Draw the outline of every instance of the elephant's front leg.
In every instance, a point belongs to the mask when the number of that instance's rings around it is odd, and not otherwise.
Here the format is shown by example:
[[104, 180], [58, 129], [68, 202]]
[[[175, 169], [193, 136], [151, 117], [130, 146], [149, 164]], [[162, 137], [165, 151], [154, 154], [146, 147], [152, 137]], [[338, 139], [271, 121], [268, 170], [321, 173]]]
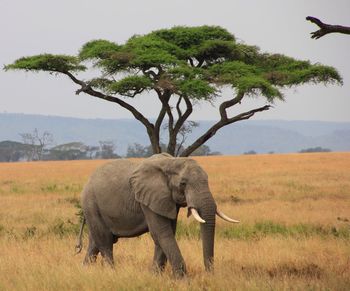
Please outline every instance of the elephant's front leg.
[[[156, 272], [161, 272], [164, 270], [167, 260], [167, 258], [164, 252], [160, 246], [160, 245], [155, 242], [155, 246], [153, 262], [153, 270]], [[177, 219], [171, 221], [171, 225], [174, 236], [175, 236], [176, 233]], [[179, 208], [178, 207], [177, 210], [177, 214], [179, 210]]]
[[154, 259], [158, 259], [158, 261], [153, 263], [162, 263], [164, 268], [164, 258], [161, 251], [163, 251], [166, 257], [172, 266], [173, 272], [176, 276], [181, 277], [186, 274], [186, 266], [175, 238], [173, 221], [165, 217], [159, 215], [155, 213], [146, 206], [143, 205], [141, 206], [148, 224], [149, 230], [154, 241], [156, 246], [155, 255]]
[[165, 254], [159, 244], [155, 241], [155, 247], [153, 260], [153, 264], [152, 269], [153, 267], [154, 272], [159, 273], [157, 272], [161, 272], [164, 270], [167, 260], [167, 258]]

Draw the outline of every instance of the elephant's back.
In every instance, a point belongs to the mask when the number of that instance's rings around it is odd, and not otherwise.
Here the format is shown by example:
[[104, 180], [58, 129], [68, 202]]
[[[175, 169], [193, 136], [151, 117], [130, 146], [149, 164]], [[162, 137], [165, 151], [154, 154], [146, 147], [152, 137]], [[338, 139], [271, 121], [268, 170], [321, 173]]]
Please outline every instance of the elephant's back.
[[121, 182], [126, 182], [137, 165], [128, 160], [124, 159], [116, 160], [107, 163], [96, 169], [89, 180], [94, 184], [95, 187], [104, 185], [107, 181], [113, 186], [117, 184], [119, 187]]
[[104, 208], [105, 213], [109, 213], [117, 204], [124, 203], [128, 196], [130, 196], [130, 190], [129, 179], [131, 174], [137, 165], [125, 159], [121, 159], [107, 163], [96, 169], [85, 186], [82, 195], [82, 202], [87, 201], [94, 201], [100, 207]]

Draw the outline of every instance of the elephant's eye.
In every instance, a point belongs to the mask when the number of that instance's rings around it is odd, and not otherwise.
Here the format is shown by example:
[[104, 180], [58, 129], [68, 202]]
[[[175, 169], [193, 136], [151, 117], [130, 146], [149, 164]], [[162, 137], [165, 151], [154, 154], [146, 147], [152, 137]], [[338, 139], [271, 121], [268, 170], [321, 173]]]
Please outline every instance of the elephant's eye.
[[183, 190], [184, 190], [186, 186], [186, 182], [180, 182], [180, 189]]

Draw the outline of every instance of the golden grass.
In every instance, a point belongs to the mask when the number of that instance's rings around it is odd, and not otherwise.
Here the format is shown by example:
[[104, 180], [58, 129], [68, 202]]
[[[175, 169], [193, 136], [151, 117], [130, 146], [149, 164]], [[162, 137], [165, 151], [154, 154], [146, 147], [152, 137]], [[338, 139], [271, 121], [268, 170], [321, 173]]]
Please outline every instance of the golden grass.
[[[148, 234], [138, 238], [120, 240], [115, 247], [116, 269], [112, 270], [101, 265], [101, 259], [95, 266], [82, 267], [81, 262], [84, 254], [74, 256], [75, 235], [78, 221], [76, 203], [83, 185], [93, 170], [106, 161], [37, 162], [33, 163], [0, 163], [0, 170], [0, 290], [272, 290], [300, 290], [311, 289], [350, 290], [350, 153], [324, 153], [320, 154], [306, 154], [205, 157], [196, 159], [208, 173], [213, 194], [220, 208], [230, 215], [241, 220], [242, 224], [233, 226], [219, 220], [215, 248], [215, 271], [212, 275], [205, 272], [202, 261], [201, 242], [195, 237], [180, 236], [178, 241], [189, 270], [187, 278], [183, 280], [173, 280], [169, 266], [163, 275], [155, 275], [150, 271], [153, 249], [153, 243]], [[248, 236], [225, 236], [225, 231], [238, 231], [244, 232], [250, 229], [258, 232]], [[193, 218], [187, 219], [185, 211], [180, 211], [181, 227], [193, 226]], [[297, 233], [290, 235], [286, 230], [294, 230], [300, 225], [306, 225], [306, 235]], [[86, 251], [86, 235], [83, 244]]]

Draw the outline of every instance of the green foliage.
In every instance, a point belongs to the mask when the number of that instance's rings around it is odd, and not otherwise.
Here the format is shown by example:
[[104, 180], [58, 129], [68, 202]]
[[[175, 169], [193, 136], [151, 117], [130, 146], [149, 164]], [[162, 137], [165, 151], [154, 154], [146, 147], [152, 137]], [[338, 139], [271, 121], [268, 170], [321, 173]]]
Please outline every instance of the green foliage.
[[110, 57], [115, 53], [119, 51], [121, 47], [114, 43], [109, 41], [103, 40], [94, 40], [84, 44], [79, 53], [79, 57], [82, 61], [83, 60], [106, 59]]
[[[302, 239], [311, 237], [334, 238], [344, 239], [346, 240], [350, 239], [350, 228], [347, 226], [340, 227], [328, 226], [330, 227], [317, 225], [301, 223], [289, 226], [271, 221], [263, 221], [252, 224], [240, 224], [229, 227], [217, 228], [216, 233], [217, 237], [229, 239], [252, 240], [261, 239], [265, 237], [277, 236], [289, 238], [290, 237]], [[177, 238], [194, 239], [200, 239], [200, 225], [195, 221], [193, 221], [188, 224], [183, 223], [182, 221], [178, 221], [176, 234]]]
[[86, 68], [81, 62], [91, 61], [93, 65], [101, 70], [102, 75], [87, 82], [91, 87], [108, 93], [132, 97], [146, 90], [159, 89], [175, 94], [197, 100], [210, 100], [215, 97], [221, 86], [228, 85], [237, 91], [250, 95], [263, 95], [269, 103], [276, 99], [282, 99], [281, 88], [307, 83], [317, 83], [342, 82], [341, 76], [334, 68], [299, 60], [279, 54], [261, 53], [258, 47], [237, 43], [234, 36], [225, 29], [217, 26], [206, 26], [192, 27], [178, 26], [168, 29], [160, 29], [145, 35], [135, 35], [121, 45], [105, 40], [93, 40], [83, 45], [79, 52], [78, 56], [70, 56], [46, 54], [22, 58], [9, 65], [5, 66], [5, 70], [18, 69], [33, 71], [45, 71], [63, 73], [86, 70]]
[[251, 76], [243, 77], [239, 78], [236, 86], [239, 91], [241, 92], [245, 92], [246, 94], [257, 95], [256, 93], [257, 91], [261, 93], [262, 95], [266, 97], [269, 102], [272, 102], [276, 96], [279, 99], [283, 100], [283, 97], [281, 92], [269, 82], [265, 79], [260, 76], [255, 76]]
[[241, 224], [237, 226], [227, 227], [218, 230], [218, 236], [229, 239], [241, 239], [245, 240], [252, 239], [259, 239], [268, 236], [295, 237], [293, 238], [306, 238], [316, 236], [324, 238], [328, 238], [330, 237], [335, 238], [346, 239], [346, 240], [350, 238], [350, 230], [348, 226], [339, 227], [329, 226], [325, 226], [310, 224], [301, 223], [293, 225], [288, 226], [284, 224], [271, 221], [262, 221], [256, 223], [252, 225], [245, 224]]
[[114, 93], [116, 93], [127, 96], [131, 96], [134, 92], [142, 91], [143, 90], [148, 89], [152, 86], [152, 82], [148, 77], [144, 76], [129, 76], [117, 81], [112, 83], [108, 86], [108, 90]]
[[219, 61], [223, 58], [229, 58], [233, 57], [233, 53], [235, 48], [235, 44], [231, 41], [217, 40], [207, 40], [201, 45], [193, 51], [193, 55], [196, 59], [201, 60], [206, 60], [208, 63], [213, 62]]
[[180, 219], [177, 223], [176, 233], [176, 237], [180, 239], [180, 238], [191, 239], [195, 239], [199, 240], [200, 238], [200, 226], [197, 221], [193, 221], [188, 224], [183, 223]]
[[29, 57], [24, 57], [17, 60], [12, 64], [5, 66], [5, 70], [15, 70], [38, 71], [61, 72], [73, 71], [71, 72], [78, 71], [83, 71], [87, 68], [80, 64], [78, 58], [74, 56], [45, 54]]
[[152, 35], [147, 35], [143, 36], [135, 36], [130, 39], [125, 45], [124, 49], [133, 55], [133, 57], [130, 61], [130, 66], [133, 67], [147, 69], [153, 67], [165, 66], [170, 65], [176, 64], [184, 55], [183, 50], [173, 44], [156, 37]]
[[334, 68], [326, 66], [316, 65], [314, 66], [310, 66], [309, 68], [292, 73], [289, 80], [289, 84], [287, 85], [293, 85], [306, 83], [311, 82], [316, 84], [321, 82], [325, 84], [329, 83], [333, 83], [337, 81], [341, 83], [342, 83], [342, 80], [339, 74]]
[[[137, 143], [132, 144], [134, 145], [128, 145], [126, 157], [129, 158], [144, 158], [149, 157], [154, 154], [153, 153], [152, 146], [150, 145], [145, 146]], [[162, 152], [166, 152], [167, 147], [165, 144], [161, 143], [160, 144], [161, 150]]]
[[63, 183], [62, 184], [58, 184], [54, 182], [46, 182], [46, 183], [41, 185], [40, 187], [40, 191], [43, 193], [80, 193], [82, 190], [82, 185], [80, 184], [71, 183], [67, 184]]
[[60, 238], [62, 238], [69, 235], [77, 235], [79, 231], [79, 224], [76, 224], [72, 222], [69, 220], [65, 221], [59, 218], [49, 225], [47, 232], [49, 234], [53, 234], [59, 237]]
[[216, 91], [214, 87], [210, 86], [209, 83], [203, 80], [197, 79], [186, 79], [184, 80], [180, 80], [176, 82], [177, 88], [177, 94], [180, 95], [192, 98], [193, 99], [201, 100], [201, 99], [205, 100], [209, 100], [213, 96]]
[[234, 42], [235, 40], [234, 36], [225, 29], [218, 26], [208, 26], [190, 27], [178, 26], [170, 29], [163, 29], [152, 32], [151, 34], [156, 36], [183, 49], [188, 50], [199, 48], [200, 45], [209, 40], [216, 40], [229, 41]]

